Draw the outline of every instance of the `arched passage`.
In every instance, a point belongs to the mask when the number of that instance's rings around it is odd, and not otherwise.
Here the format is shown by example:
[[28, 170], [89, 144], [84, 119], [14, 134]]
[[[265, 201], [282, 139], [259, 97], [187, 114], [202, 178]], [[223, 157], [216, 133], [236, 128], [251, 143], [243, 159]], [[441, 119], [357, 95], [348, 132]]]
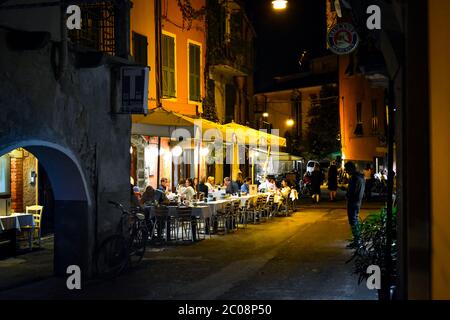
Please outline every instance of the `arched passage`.
[[90, 214], [92, 206], [92, 200], [86, 179], [79, 161], [72, 151], [57, 144], [38, 140], [28, 140], [14, 143], [4, 147], [0, 145], [0, 156], [18, 148], [25, 148], [36, 156], [47, 173], [53, 188], [55, 203], [55, 237], [54, 270], [55, 274], [62, 275], [66, 273], [67, 265], [78, 265], [89, 274], [90, 259], [94, 242], [94, 223], [93, 214]]

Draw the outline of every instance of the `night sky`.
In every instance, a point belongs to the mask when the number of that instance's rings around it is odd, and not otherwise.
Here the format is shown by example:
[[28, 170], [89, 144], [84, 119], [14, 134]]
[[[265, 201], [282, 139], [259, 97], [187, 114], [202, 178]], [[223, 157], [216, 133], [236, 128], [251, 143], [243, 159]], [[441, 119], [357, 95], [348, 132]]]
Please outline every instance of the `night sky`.
[[271, 0], [245, 0], [247, 13], [257, 33], [256, 50], [255, 91], [260, 92], [270, 88], [274, 76], [294, 74], [302, 71], [298, 62], [302, 52], [306, 50], [311, 58], [328, 54], [325, 43], [326, 31], [325, 0], [289, 0], [288, 7], [285, 11], [273, 11]]

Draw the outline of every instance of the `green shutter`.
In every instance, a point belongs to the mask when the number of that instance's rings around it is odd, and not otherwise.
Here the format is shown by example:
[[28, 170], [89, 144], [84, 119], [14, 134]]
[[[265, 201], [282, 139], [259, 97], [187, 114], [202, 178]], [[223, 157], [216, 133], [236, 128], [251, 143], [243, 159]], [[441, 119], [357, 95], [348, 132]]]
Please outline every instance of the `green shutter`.
[[195, 45], [193, 44], [189, 44], [189, 99], [192, 101], [201, 101], [200, 84], [200, 66], [201, 60], [200, 51], [200, 46]]
[[162, 86], [163, 96], [168, 97], [176, 97], [175, 86], [175, 43], [174, 38], [163, 34], [162, 39]]

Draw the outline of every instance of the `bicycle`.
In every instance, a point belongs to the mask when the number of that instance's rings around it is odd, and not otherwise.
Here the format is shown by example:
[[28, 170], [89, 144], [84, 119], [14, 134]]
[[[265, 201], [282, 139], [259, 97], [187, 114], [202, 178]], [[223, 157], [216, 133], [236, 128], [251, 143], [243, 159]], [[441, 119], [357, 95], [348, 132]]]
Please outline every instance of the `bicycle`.
[[[136, 266], [143, 258], [146, 248], [146, 244], [149, 232], [146, 224], [145, 217], [142, 213], [142, 209], [132, 209], [128, 211], [119, 203], [112, 201], [107, 201], [122, 211], [117, 233], [110, 236], [105, 239], [97, 249], [95, 260], [97, 274], [100, 278], [107, 279], [111, 279], [117, 277], [127, 268]], [[124, 224], [127, 227], [124, 229]]]

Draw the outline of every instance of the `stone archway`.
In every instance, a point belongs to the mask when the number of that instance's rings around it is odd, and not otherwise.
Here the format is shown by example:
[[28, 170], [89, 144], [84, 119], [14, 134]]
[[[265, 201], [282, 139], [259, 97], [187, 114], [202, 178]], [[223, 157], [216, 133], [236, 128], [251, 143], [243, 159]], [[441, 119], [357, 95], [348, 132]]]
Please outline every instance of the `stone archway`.
[[53, 188], [55, 201], [55, 231], [54, 274], [59, 275], [64, 275], [68, 265], [78, 265], [87, 274], [92, 273], [90, 268], [95, 239], [95, 220], [92, 207], [92, 197], [89, 191], [88, 185], [80, 163], [75, 155], [71, 150], [54, 143], [38, 140], [26, 140], [13, 143], [5, 147], [0, 146], [0, 156], [18, 148], [25, 148], [36, 156], [47, 173]]

